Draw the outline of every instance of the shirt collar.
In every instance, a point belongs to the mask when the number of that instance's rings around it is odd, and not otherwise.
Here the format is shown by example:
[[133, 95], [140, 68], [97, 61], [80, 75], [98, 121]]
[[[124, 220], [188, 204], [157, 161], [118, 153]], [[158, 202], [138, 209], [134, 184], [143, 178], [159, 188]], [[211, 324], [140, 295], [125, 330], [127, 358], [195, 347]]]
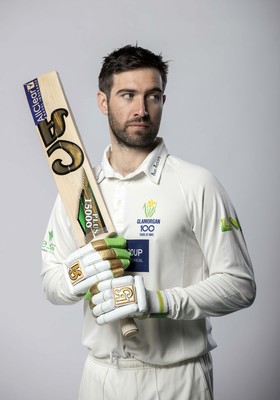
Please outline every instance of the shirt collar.
[[145, 173], [148, 178], [155, 183], [158, 184], [160, 179], [165, 162], [168, 155], [168, 151], [162, 138], [158, 138], [158, 143], [154, 150], [150, 153], [139, 167], [133, 172], [124, 177], [116, 172], [109, 163], [108, 156], [111, 146], [109, 146], [105, 149], [101, 163], [95, 170], [96, 178], [99, 184], [104, 178], [117, 178], [123, 180], [129, 180], [142, 173]]

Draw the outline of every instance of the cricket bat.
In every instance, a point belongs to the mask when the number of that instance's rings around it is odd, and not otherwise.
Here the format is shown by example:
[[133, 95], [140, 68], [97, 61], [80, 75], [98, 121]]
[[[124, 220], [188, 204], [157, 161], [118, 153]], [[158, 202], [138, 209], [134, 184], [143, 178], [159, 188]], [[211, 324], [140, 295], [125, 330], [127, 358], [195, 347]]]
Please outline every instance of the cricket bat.
[[[46, 156], [73, 230], [79, 248], [97, 237], [101, 239], [105, 237], [114, 236], [116, 232], [93, 172], [91, 165], [62, 86], [58, 73], [53, 71], [36, 78], [24, 84], [25, 92], [34, 121]], [[121, 323], [123, 335], [127, 337], [133, 336], [139, 331], [133, 319], [122, 319]]]

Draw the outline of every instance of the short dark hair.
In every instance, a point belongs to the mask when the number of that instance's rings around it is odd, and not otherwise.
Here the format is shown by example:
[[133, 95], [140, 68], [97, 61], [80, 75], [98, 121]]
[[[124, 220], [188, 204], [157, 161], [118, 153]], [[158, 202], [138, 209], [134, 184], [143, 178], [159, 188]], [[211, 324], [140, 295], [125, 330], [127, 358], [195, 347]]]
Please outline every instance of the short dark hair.
[[119, 48], [103, 58], [103, 64], [99, 76], [99, 89], [109, 97], [113, 83], [113, 75], [119, 73], [141, 68], [154, 68], [158, 70], [162, 78], [163, 90], [165, 90], [167, 81], [168, 67], [168, 62], [163, 60], [161, 54], [157, 55], [151, 51], [138, 46], [126, 45], [126, 46]]

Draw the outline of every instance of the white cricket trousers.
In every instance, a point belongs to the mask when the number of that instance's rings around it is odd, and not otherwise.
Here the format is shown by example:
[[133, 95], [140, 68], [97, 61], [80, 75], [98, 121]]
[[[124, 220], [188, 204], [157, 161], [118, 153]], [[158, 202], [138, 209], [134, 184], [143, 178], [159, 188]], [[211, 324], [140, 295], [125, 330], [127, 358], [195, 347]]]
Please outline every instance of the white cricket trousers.
[[126, 359], [118, 359], [113, 363], [108, 359], [96, 359], [90, 354], [87, 358], [85, 365], [81, 383], [79, 400], [213, 400], [212, 358], [209, 353], [195, 360], [182, 362], [168, 366], [156, 366], [140, 362], [132, 358]]

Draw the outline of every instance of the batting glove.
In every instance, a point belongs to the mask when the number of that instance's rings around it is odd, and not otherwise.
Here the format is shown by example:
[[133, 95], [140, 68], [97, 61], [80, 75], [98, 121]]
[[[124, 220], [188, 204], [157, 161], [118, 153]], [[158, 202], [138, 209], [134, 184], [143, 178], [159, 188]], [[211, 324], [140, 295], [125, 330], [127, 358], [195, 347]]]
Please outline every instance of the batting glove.
[[164, 291], [150, 291], [145, 288], [143, 278], [140, 276], [125, 276], [123, 277], [104, 281], [97, 284], [92, 288], [93, 297], [90, 301], [90, 305], [94, 316], [97, 317], [96, 321], [98, 325], [102, 325], [113, 322], [117, 320], [129, 317], [137, 318], [138, 317], [167, 317], [169, 309], [167, 297]]
[[[68, 288], [72, 294], [77, 295], [85, 294], [91, 286], [103, 280], [111, 279], [115, 277], [119, 277], [123, 275], [125, 269], [129, 266], [131, 253], [125, 249], [126, 245], [126, 240], [122, 237], [118, 237], [116, 238], [96, 239], [72, 253], [67, 259], [64, 264], [64, 272]], [[87, 293], [86, 297], [92, 298], [91, 293]]]

